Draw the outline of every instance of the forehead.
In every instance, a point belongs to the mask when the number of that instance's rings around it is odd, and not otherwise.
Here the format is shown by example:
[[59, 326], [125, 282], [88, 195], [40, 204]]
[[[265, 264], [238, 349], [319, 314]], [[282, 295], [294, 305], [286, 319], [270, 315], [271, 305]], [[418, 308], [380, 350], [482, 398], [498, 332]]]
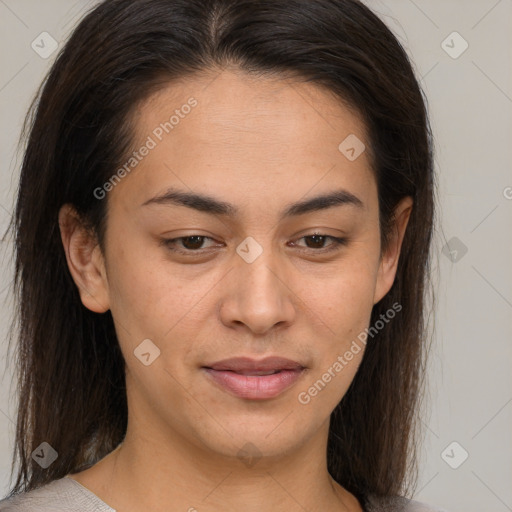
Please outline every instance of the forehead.
[[[297, 79], [250, 75], [239, 70], [226, 70], [215, 73], [209, 72], [191, 76], [163, 87], [144, 101], [138, 110], [137, 135], [142, 136], [151, 132], [163, 122], [170, 119], [175, 112], [181, 119], [188, 118], [187, 124], [189, 128], [183, 135], [192, 134], [206, 143], [229, 142], [228, 135], [236, 135], [236, 139], [249, 143], [251, 133], [262, 137], [255, 143], [264, 141], [274, 145], [290, 140], [291, 136], [314, 142], [317, 137], [329, 138], [328, 134], [340, 136], [339, 127], [365, 137], [366, 129], [358, 113], [343, 100], [326, 88], [310, 82], [298, 81]], [[198, 104], [190, 114], [179, 112], [192, 97]], [[173, 129], [173, 135], [179, 134], [178, 124]]]
[[360, 192], [369, 191], [373, 176], [366, 150], [354, 161], [342, 152], [343, 140], [357, 141], [368, 146], [365, 126], [360, 117], [332, 93], [313, 84], [284, 79], [256, 77], [237, 71], [223, 71], [215, 74], [193, 76], [162, 88], [139, 106], [136, 122], [134, 149], [152, 146], [117, 189], [123, 187], [132, 198], [148, 198], [173, 185], [196, 191], [214, 190], [236, 202], [236, 191], [240, 191], [241, 199], [270, 196], [277, 201], [282, 193], [286, 195], [285, 201], [303, 196], [317, 186], [323, 191], [333, 188], [358, 188]]

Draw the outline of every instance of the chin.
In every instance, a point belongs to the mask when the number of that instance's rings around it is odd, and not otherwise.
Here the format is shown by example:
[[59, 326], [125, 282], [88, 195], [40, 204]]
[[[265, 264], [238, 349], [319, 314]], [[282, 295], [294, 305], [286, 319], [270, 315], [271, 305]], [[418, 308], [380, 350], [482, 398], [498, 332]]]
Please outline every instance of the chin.
[[261, 458], [281, 457], [285, 454], [299, 447], [308, 439], [308, 430], [303, 423], [299, 425], [290, 423], [285, 419], [288, 413], [282, 413], [277, 417], [268, 417], [267, 421], [250, 422], [246, 421], [222, 421], [222, 427], [215, 422], [205, 433], [206, 437], [201, 436], [202, 443], [218, 454], [227, 457], [235, 457], [244, 463], [245, 459], [254, 460]]

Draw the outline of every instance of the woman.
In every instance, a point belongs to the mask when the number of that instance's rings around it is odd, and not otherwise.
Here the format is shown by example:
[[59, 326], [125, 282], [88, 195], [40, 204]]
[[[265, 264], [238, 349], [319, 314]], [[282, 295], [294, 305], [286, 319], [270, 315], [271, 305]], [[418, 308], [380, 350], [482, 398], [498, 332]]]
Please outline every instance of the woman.
[[404, 50], [383, 23], [358, 0], [238, 1], [234, 0], [108, 0], [95, 7], [77, 27], [50, 71], [31, 119], [13, 226], [16, 232], [16, 286], [21, 328], [17, 348], [20, 384], [16, 445], [19, 468], [15, 485], [0, 510], [209, 511], [240, 510], [407, 511], [432, 509], [408, 498], [415, 483], [418, 409], [426, 350], [424, 315], [434, 210], [434, 182], [430, 130], [423, 97]]

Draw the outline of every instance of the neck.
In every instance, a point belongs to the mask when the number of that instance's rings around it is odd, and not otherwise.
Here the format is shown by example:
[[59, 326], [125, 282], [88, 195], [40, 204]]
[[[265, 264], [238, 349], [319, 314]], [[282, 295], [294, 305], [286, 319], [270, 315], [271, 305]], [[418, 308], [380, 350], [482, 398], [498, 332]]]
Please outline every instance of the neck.
[[176, 433], [164, 436], [146, 435], [144, 431], [129, 424], [126, 437], [121, 445], [90, 469], [73, 476], [77, 480], [96, 494], [111, 507], [121, 512], [148, 510], [162, 512], [172, 510], [194, 512], [233, 511], [258, 512], [274, 510], [362, 512], [361, 508], [356, 498], [334, 481], [327, 471], [326, 450], [328, 421], [310, 441], [292, 453], [278, 456], [266, 456], [250, 445], [245, 446], [245, 452], [230, 458], [212, 452], [206, 448], [193, 445]]

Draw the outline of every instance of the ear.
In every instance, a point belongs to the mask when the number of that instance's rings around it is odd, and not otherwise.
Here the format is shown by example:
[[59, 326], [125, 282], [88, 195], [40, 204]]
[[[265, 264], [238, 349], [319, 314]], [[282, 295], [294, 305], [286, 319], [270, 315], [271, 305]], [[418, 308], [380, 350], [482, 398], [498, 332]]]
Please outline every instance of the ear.
[[401, 200], [395, 208], [393, 224], [389, 234], [389, 241], [387, 249], [381, 255], [374, 297], [374, 304], [380, 301], [389, 291], [394, 281], [398, 264], [402, 243], [413, 205], [412, 197], [408, 196]]
[[108, 287], [103, 256], [96, 237], [86, 227], [74, 208], [68, 204], [64, 204], [59, 211], [59, 226], [68, 266], [73, 279], [78, 288], [83, 305], [93, 312], [102, 313], [106, 312], [109, 308]]

